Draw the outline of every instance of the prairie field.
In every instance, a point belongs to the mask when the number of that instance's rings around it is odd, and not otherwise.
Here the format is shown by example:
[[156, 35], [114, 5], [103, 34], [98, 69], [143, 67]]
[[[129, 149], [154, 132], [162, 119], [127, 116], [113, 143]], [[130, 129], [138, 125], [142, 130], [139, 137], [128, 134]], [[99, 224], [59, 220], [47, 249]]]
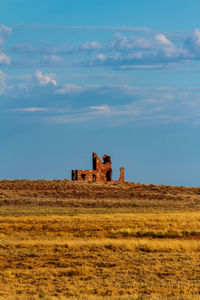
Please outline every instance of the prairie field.
[[41, 181], [13, 180], [15, 181], [0, 181], [0, 299], [134, 299], [200, 299], [200, 188], [175, 187], [124, 183], [101, 184], [86, 182], [82, 183], [63, 180]]

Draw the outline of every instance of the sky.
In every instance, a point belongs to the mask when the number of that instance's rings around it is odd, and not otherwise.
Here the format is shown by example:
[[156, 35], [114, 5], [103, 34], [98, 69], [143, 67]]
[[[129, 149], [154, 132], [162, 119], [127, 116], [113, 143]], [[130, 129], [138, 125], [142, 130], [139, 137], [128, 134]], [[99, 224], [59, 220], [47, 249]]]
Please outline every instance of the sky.
[[195, 0], [59, 0], [0, 0], [0, 7], [0, 179], [70, 179], [72, 169], [92, 169], [92, 152], [96, 152], [101, 157], [105, 154], [112, 156], [113, 176], [116, 181], [119, 177], [119, 167], [125, 167], [125, 179], [134, 183], [192, 186], [200, 186], [200, 23], [199, 19], [200, 1]]

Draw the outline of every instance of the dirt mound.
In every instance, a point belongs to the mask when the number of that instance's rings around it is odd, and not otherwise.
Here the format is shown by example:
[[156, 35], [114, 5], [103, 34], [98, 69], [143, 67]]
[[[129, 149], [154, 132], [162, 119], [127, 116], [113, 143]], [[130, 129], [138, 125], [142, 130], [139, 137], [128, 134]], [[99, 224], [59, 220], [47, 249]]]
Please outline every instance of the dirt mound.
[[123, 184], [117, 183], [104, 184], [91, 182], [77, 182], [66, 180], [2, 180], [0, 183], [0, 206], [5, 205], [39, 205], [50, 206], [73, 207], [111, 207], [115, 208], [122, 207], [131, 208], [136, 207], [172, 208], [177, 210], [182, 208], [193, 209], [200, 209], [200, 188], [193, 188], [166, 186], [136, 184], [127, 182]]

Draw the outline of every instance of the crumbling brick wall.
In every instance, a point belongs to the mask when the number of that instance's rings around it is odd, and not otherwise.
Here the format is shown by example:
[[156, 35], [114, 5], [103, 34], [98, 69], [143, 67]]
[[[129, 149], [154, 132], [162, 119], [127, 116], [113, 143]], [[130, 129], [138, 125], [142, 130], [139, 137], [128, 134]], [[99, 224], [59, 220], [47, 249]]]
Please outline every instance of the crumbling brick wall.
[[96, 172], [96, 181], [103, 182], [112, 181], [112, 172], [111, 161], [111, 157], [106, 155], [103, 156], [103, 164], [100, 159], [95, 152], [94, 154], [93, 152], [93, 170], [97, 171]]
[[[112, 182], [112, 174], [111, 157], [107, 155], [103, 155], [103, 163], [101, 160], [97, 155], [98, 154], [94, 153], [92, 154], [93, 158], [93, 170], [72, 170], [72, 180], [85, 181], [107, 182]], [[119, 182], [124, 182], [124, 168], [120, 168], [120, 177]]]

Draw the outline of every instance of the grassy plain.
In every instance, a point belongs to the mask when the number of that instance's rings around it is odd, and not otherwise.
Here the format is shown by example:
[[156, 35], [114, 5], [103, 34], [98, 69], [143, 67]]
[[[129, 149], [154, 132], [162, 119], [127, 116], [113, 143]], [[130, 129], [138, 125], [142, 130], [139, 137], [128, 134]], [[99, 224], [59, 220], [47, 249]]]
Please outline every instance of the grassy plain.
[[6, 299], [153, 299], [200, 299], [200, 188], [193, 188], [132, 184], [102, 184], [70, 182], [65, 181], [0, 181], [0, 299]]

